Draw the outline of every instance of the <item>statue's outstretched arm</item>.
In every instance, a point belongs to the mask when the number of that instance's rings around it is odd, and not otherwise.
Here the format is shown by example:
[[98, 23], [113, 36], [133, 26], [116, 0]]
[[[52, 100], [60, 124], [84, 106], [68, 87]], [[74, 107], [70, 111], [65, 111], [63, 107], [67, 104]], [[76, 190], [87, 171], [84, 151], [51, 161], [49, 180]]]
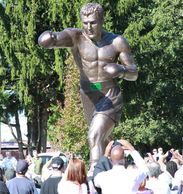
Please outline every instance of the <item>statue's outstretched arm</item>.
[[44, 47], [45, 48], [50, 48], [48, 49], [55, 48], [60, 48], [73, 47], [74, 45], [73, 40], [74, 34], [75, 36], [75, 31], [73, 30], [65, 29], [64, 31], [58, 32], [46, 31], [41, 34], [38, 39], [38, 43], [39, 45]]

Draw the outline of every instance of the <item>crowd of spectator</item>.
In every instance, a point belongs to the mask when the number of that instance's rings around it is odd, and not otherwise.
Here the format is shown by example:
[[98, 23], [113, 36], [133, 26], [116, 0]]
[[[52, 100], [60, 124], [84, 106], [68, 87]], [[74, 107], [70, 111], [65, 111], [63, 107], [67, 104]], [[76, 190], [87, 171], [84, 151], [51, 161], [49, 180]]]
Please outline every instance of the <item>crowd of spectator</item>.
[[19, 159], [17, 162], [16, 158], [11, 155], [11, 152], [6, 152], [5, 158], [1, 153], [0, 156], [0, 194], [113, 194], [111, 193], [120, 194], [183, 194], [183, 157], [178, 150], [171, 149], [164, 153], [163, 148], [155, 148], [150, 152], [146, 153], [143, 158], [141, 155], [134, 147], [131, 143], [123, 139], [115, 141], [111, 141], [106, 147], [104, 155], [100, 157], [100, 158], [96, 165], [88, 171], [87, 170], [84, 160], [73, 155], [69, 156], [67, 161], [58, 155], [51, 158], [44, 166], [36, 150], [33, 151], [33, 155], [27, 155], [25, 159]]

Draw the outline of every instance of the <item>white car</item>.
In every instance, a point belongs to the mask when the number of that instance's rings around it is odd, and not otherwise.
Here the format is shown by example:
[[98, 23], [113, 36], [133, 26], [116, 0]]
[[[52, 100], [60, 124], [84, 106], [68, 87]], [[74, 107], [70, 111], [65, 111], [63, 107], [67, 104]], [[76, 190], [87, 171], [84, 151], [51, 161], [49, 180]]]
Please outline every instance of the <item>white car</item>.
[[42, 164], [43, 166], [53, 157], [55, 157], [60, 156], [63, 160], [65, 164], [66, 162], [67, 164], [68, 160], [65, 154], [61, 152], [46, 152], [44, 153], [40, 153], [39, 152], [38, 157], [42, 159]]
[[45, 153], [40, 153], [39, 152], [38, 157], [42, 159], [42, 163], [43, 169], [42, 167], [41, 181], [44, 182], [52, 173], [52, 169], [49, 163], [48, 162], [48, 166], [46, 165], [45, 165], [50, 159], [54, 157], [59, 157], [57, 156], [61, 157], [64, 162], [64, 170], [66, 169], [68, 162], [68, 160], [65, 154], [61, 152], [47, 152]]

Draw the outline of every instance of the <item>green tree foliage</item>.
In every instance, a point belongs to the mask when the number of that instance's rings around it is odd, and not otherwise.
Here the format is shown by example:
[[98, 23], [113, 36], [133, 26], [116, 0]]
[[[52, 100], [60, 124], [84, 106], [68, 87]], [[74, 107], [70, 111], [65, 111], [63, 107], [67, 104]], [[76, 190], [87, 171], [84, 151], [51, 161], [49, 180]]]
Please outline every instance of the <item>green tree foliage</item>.
[[[181, 138], [183, 135], [182, 129], [183, 125], [182, 113], [183, 107], [183, 100], [182, 96], [183, 92], [183, 70], [182, 66], [183, 60], [181, 54], [183, 51], [183, 21], [182, 2], [175, 0], [173, 1], [165, 0], [163, 1], [149, 1], [149, 3], [141, 3], [141, 6], [138, 6], [136, 11], [132, 13], [128, 26], [125, 30], [124, 35], [129, 41], [135, 55], [139, 70], [139, 78], [137, 82], [133, 84], [125, 82], [123, 84], [125, 100], [126, 103], [124, 108], [122, 121], [121, 125], [117, 128], [116, 133], [121, 136], [128, 137], [137, 145], [145, 146], [143, 145], [156, 146], [160, 145], [166, 148], [175, 147], [181, 148], [182, 144]], [[129, 91], [134, 89], [135, 86], [136, 94], [134, 95]]]
[[[19, 154], [20, 158], [24, 158], [23, 147], [24, 144], [22, 139], [22, 135], [20, 127], [19, 114], [21, 113], [22, 109], [21, 103], [19, 101], [13, 91], [0, 91], [0, 121], [8, 126], [14, 138], [17, 142], [19, 146]], [[13, 129], [17, 130], [16, 131], [16, 133], [15, 133]], [[12, 119], [13, 117], [14, 121], [12, 123]]]
[[36, 147], [40, 151], [44, 151], [46, 148], [47, 126], [47, 121], [49, 114], [49, 108], [50, 104], [62, 99], [62, 72], [63, 66], [60, 65], [62, 58], [58, 57], [60, 52], [58, 50], [50, 52], [44, 51], [38, 46], [37, 41], [38, 36], [44, 29], [53, 24], [52, 20], [48, 24], [48, 18], [43, 16], [47, 9], [48, 11], [48, 6], [47, 2], [37, 1], [24, 1], [22, 0], [18, 1], [6, 0], [4, 6], [0, 3], [0, 31], [1, 35], [0, 40], [1, 71], [1, 80], [3, 80], [1, 84], [2, 90], [12, 90], [16, 94], [16, 98], [23, 104], [28, 121], [28, 129], [29, 143], [30, 147]]
[[[65, 99], [63, 107], [59, 106], [61, 107], [56, 106], [52, 107], [54, 111], [54, 114], [50, 117], [49, 121], [50, 131], [49, 129], [50, 138], [56, 144], [55, 146], [67, 152], [76, 153], [80, 154], [83, 158], [88, 159], [88, 154], [87, 131], [87, 125], [86, 125], [81, 104], [79, 92], [79, 84], [78, 86], [79, 78], [79, 74], [75, 64], [74, 65], [73, 58], [70, 57], [66, 62], [65, 77], [64, 81], [65, 85], [64, 90], [64, 95]], [[56, 126], [55, 124], [56, 121]]]

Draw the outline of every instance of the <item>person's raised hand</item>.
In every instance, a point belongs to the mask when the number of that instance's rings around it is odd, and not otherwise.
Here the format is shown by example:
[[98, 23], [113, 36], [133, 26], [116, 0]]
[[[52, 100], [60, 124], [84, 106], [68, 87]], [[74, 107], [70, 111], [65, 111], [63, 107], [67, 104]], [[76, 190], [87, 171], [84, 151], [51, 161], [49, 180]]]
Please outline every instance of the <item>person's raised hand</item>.
[[125, 150], [127, 150], [132, 151], [136, 149], [132, 146], [132, 144], [126, 140], [122, 139], [119, 139], [121, 140], [117, 140], [122, 144], [122, 148]]
[[110, 155], [110, 151], [111, 153], [112, 146], [114, 142], [113, 140], [111, 141], [110, 141], [106, 147], [105, 151], [104, 156], [109, 157]]

